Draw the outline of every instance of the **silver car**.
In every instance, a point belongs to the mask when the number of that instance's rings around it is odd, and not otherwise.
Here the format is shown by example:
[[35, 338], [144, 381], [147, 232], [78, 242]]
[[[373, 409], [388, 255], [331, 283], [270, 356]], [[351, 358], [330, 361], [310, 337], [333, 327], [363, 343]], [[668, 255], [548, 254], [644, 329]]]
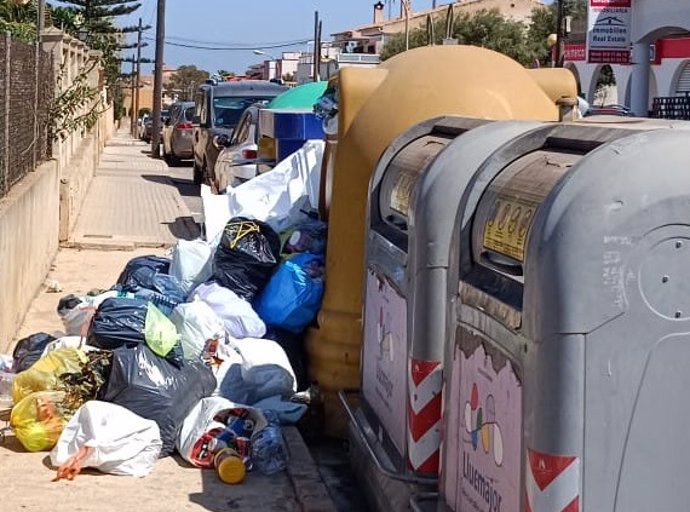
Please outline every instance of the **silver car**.
[[162, 137], [163, 156], [167, 164], [173, 166], [179, 164], [181, 160], [189, 159], [193, 159], [193, 133], [194, 127], [192, 123], [195, 109], [195, 102], [177, 102], [171, 106], [168, 117], [163, 128]]
[[236, 186], [258, 175], [257, 153], [258, 149], [258, 131], [257, 127], [260, 105], [254, 105], [247, 108], [242, 115], [231, 137], [223, 141], [223, 136], [217, 136], [216, 145], [224, 146], [217, 159], [214, 170], [215, 184], [219, 191], [223, 191], [230, 187]]

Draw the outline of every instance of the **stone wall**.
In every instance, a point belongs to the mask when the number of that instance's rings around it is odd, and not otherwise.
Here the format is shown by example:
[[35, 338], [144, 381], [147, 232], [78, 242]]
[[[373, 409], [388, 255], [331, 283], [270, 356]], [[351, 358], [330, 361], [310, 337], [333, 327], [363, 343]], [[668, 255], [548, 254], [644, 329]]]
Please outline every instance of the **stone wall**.
[[43, 164], [16, 184], [4, 198], [0, 199], [0, 282], [0, 350], [7, 352], [30, 304], [43, 283], [58, 249], [59, 195], [59, 177], [57, 161], [50, 161]]

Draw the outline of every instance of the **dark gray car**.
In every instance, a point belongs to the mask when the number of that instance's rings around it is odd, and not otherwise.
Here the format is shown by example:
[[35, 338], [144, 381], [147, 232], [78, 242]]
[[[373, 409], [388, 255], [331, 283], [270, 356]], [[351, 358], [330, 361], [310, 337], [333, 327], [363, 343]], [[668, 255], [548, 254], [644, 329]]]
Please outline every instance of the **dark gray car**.
[[210, 83], [202, 85], [197, 92], [196, 101], [196, 112], [194, 120], [194, 184], [200, 184], [205, 181], [214, 182], [214, 170], [217, 157], [222, 147], [217, 147], [214, 143], [214, 136], [219, 135], [226, 135], [230, 137], [242, 114], [246, 108], [256, 103], [267, 102], [288, 89], [283, 86], [266, 81], [245, 80], [234, 82], [225, 82], [217, 84]]

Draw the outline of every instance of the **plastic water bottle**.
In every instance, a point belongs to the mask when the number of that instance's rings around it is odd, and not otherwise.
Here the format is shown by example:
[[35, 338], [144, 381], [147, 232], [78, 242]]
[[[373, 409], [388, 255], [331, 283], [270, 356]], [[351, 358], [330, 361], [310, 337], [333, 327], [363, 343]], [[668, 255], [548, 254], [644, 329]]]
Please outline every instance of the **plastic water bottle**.
[[254, 467], [263, 474], [269, 476], [277, 473], [286, 469], [288, 461], [288, 454], [287, 447], [280, 426], [271, 423], [252, 435], [252, 453], [251, 457]]

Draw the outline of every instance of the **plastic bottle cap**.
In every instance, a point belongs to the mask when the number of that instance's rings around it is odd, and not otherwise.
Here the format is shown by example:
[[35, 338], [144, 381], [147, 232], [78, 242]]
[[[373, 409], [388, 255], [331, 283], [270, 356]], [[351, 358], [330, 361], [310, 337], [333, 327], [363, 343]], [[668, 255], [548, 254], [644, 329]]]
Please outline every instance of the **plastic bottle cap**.
[[299, 242], [301, 238], [301, 234], [299, 231], [295, 231], [290, 237], [288, 243], [292, 246], [296, 246]]
[[246, 468], [243, 462], [240, 458], [235, 450], [229, 449], [224, 449], [216, 454], [215, 459], [216, 468], [220, 479], [224, 482], [230, 484], [239, 484], [244, 480], [246, 473]]

